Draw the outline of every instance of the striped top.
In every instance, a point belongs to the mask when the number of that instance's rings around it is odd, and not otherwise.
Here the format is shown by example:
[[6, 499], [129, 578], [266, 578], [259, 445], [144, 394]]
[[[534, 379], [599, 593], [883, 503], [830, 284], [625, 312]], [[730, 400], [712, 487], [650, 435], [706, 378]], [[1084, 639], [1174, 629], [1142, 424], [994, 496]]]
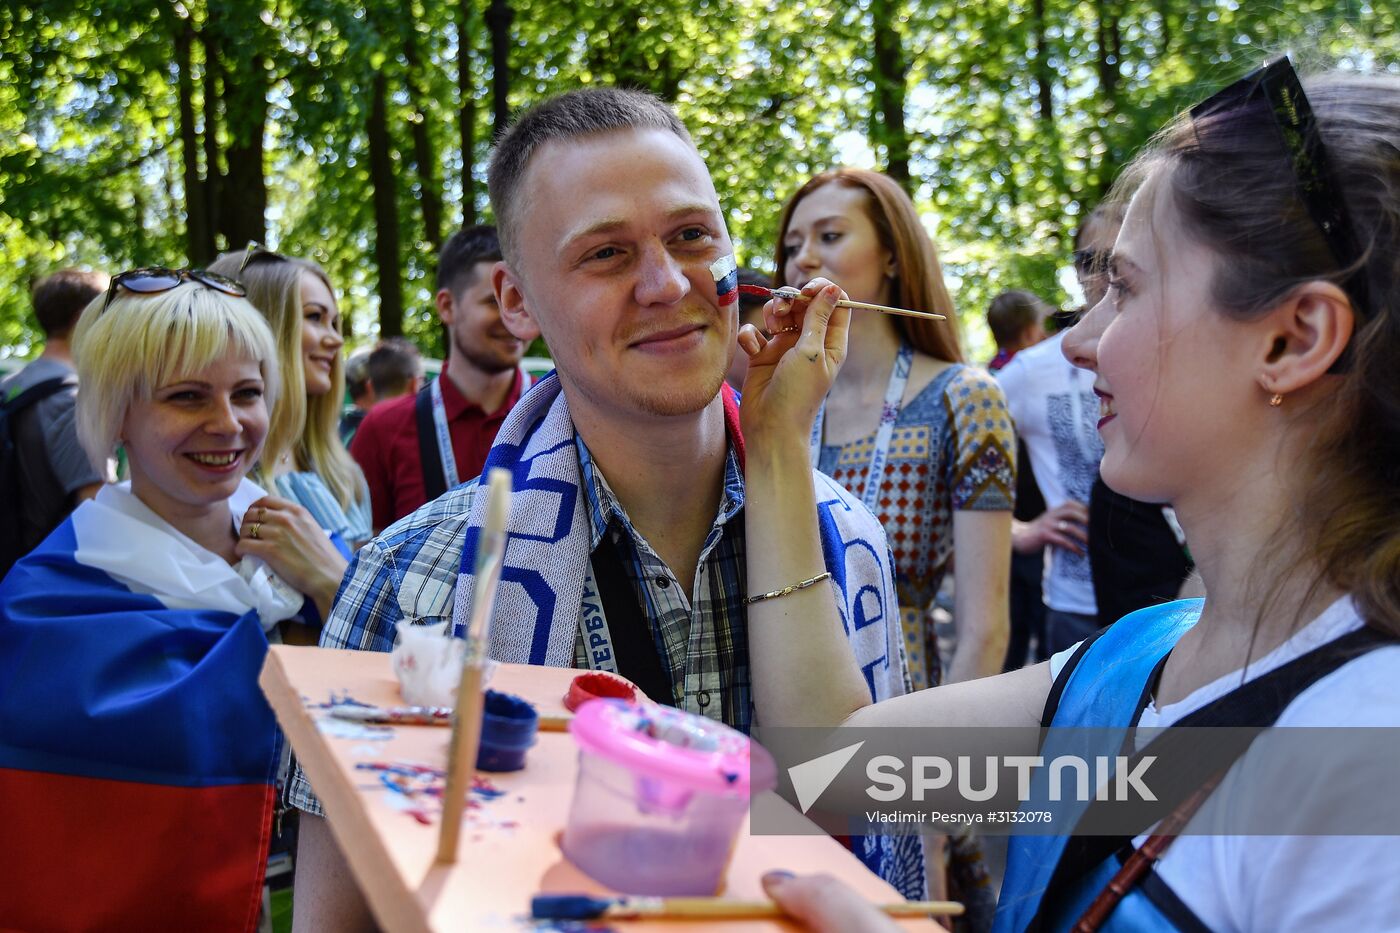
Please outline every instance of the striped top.
[[331, 532], [340, 534], [353, 551], [372, 537], [370, 505], [367, 495], [359, 497], [348, 510], [343, 509], [334, 495], [318, 475], [312, 472], [288, 472], [272, 479], [278, 495], [302, 505], [322, 527]]

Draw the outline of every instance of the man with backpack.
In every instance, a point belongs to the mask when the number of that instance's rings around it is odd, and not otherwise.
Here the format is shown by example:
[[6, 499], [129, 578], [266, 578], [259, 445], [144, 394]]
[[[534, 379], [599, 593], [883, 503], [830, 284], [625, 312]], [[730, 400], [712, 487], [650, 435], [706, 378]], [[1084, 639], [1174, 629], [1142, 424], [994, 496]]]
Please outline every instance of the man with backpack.
[[68, 337], [84, 308], [107, 288], [108, 276], [94, 272], [66, 268], [38, 280], [32, 291], [34, 312], [46, 339], [41, 355], [0, 385], [0, 499], [18, 506], [0, 511], [0, 575], [43, 540], [82, 500], [94, 496], [104, 481], [78, 442], [75, 424], [76, 373], [73, 368]]

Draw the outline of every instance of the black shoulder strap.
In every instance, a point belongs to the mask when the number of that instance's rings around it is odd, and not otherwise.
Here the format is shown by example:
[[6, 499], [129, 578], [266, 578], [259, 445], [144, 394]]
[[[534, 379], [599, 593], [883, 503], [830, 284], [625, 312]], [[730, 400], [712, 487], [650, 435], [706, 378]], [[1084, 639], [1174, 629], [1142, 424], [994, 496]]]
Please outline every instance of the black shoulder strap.
[[28, 408], [34, 404], [59, 391], [69, 384], [67, 376], [60, 376], [47, 379], [30, 386], [12, 398], [4, 401], [1, 407], [5, 415], [11, 417]]
[[430, 384], [425, 384], [418, 392], [415, 401], [415, 410], [421, 466], [427, 501], [431, 502], [444, 494], [447, 490], [445, 477], [436, 441], [436, 431], [433, 419]]
[[651, 626], [642, 611], [634, 589], [613, 543], [611, 532], [605, 532], [592, 555], [592, 568], [606, 616], [619, 673], [635, 684], [652, 700], [663, 705], [674, 706], [672, 683], [659, 658]]
[[[1182, 779], [1161, 782], [1185, 789], [1182, 793], [1164, 793], [1159, 800], [1139, 808], [1143, 818], [1140, 833], [1170, 813], [1192, 789], [1202, 785], [1226, 758], [1219, 754], [1200, 754], [1200, 735], [1181, 731], [1188, 728], [1226, 726], [1260, 730], [1272, 725], [1295, 698], [1314, 683], [1370, 650], [1397, 643], [1395, 637], [1364, 627], [1333, 640], [1248, 683], [1183, 718], [1130, 758], [1126, 768], [1130, 771], [1143, 756], [1156, 756], [1158, 770], [1169, 770]], [[1107, 808], [1114, 806], [1113, 801], [1096, 801], [1087, 808], [1062, 852], [1037, 912], [1026, 932], [1045, 930], [1050, 906], [1118, 849], [1131, 843], [1132, 835], [1079, 835], [1079, 828], [1092, 821]], [[1228, 760], [1235, 760], [1246, 752], [1250, 743], [1232, 728]]]
[[1108, 631], [1107, 626], [1082, 640], [1067, 661], [1054, 681], [1042, 714], [1041, 729], [1050, 728], [1058, 708], [1064, 689], [1077, 666], [1096, 640]]

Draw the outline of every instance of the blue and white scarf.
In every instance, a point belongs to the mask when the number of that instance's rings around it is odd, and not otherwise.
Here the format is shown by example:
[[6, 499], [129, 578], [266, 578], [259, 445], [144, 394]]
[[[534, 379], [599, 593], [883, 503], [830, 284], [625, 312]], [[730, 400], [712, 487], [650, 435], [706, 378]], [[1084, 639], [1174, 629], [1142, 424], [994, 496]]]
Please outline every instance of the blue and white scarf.
[[[572, 666], [590, 557], [591, 530], [574, 437], [575, 431], [556, 372], [535, 385], [510, 412], [499, 431], [482, 472], [501, 467], [512, 472], [512, 488], [504, 563], [493, 619], [490, 655], [501, 662], [566, 667]], [[853, 651], [875, 702], [899, 695], [908, 690], [896, 596], [886, 537], [877, 519], [837, 483], [815, 472], [823, 560], [839, 594], [838, 608]], [[911, 898], [923, 895], [924, 881], [917, 837], [857, 839], [857, 851], [870, 867]], [[479, 494], [472, 499], [455, 597], [454, 628], [463, 632], [471, 611], [477, 552], [486, 515], [487, 497]]]
[[[495, 468], [509, 469], [513, 478], [505, 558], [493, 621], [491, 656], [503, 662], [566, 667], [573, 664], [575, 640], [580, 629], [584, 583], [590, 560], [590, 527], [570, 414], [556, 374], [552, 374], [529, 391], [506, 418], [485, 464], [483, 475]], [[815, 473], [823, 554], [840, 596], [838, 604], [843, 624], [875, 701], [902, 694], [906, 688], [896, 601], [885, 536], [877, 520], [839, 485]], [[472, 500], [455, 598], [454, 620], [459, 630], [470, 616], [477, 550], [488, 502], [483, 494]]]

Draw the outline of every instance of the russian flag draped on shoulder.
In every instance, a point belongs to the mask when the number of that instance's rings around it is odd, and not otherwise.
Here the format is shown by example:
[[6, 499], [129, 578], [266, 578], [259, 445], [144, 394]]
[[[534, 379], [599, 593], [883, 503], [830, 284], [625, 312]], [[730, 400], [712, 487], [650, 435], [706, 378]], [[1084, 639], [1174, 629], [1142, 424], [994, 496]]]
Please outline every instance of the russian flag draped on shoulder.
[[[278, 742], [277, 724], [256, 683], [269, 644], [264, 630], [297, 613], [303, 598], [264, 568], [245, 560], [236, 569], [170, 527], [123, 487], [108, 487], [82, 506], [0, 583], [0, 857], [0, 927], [30, 930], [123, 929], [250, 930], [256, 925], [275, 795]], [[236, 517], [264, 492], [246, 480], [229, 503]]]

